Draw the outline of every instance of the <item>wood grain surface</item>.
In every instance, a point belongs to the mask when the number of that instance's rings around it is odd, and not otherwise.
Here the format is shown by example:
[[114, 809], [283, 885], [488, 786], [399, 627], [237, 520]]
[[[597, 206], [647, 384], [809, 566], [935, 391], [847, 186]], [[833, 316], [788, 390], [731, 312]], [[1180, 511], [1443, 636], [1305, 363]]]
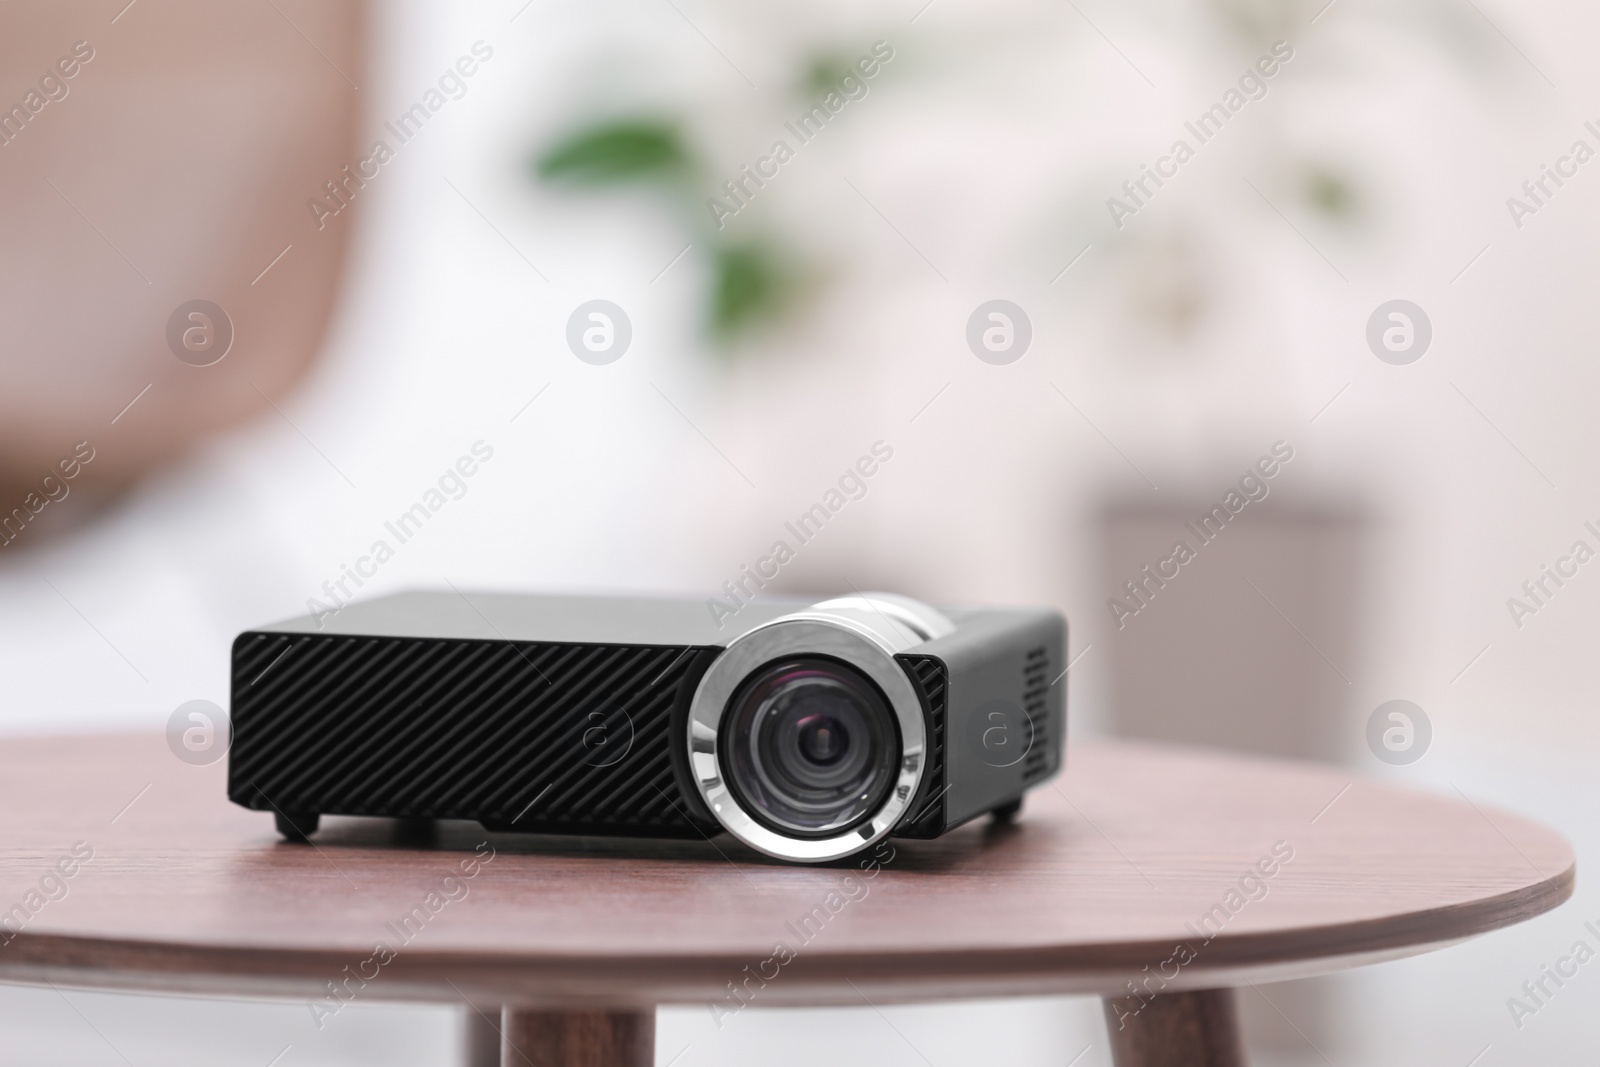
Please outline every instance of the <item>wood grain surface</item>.
[[889, 841], [872, 856], [822, 869], [779, 865], [724, 839], [692, 843], [487, 834], [474, 824], [423, 825], [328, 817], [310, 846], [280, 842], [269, 816], [236, 808], [224, 798], [224, 763], [195, 768], [175, 758], [160, 735], [0, 741], [0, 980], [313, 998], [335, 1012], [347, 998], [469, 1000], [482, 1004], [623, 1008], [665, 1003], [843, 1004], [952, 997], [1075, 992], [1143, 996], [1310, 975], [1414, 953], [1514, 923], [1555, 907], [1573, 891], [1574, 854], [1562, 837], [1538, 824], [1476, 802], [1357, 779], [1340, 769], [1130, 744], [1073, 744], [1065, 776], [1033, 793], [1015, 824], [976, 823], [934, 842]]

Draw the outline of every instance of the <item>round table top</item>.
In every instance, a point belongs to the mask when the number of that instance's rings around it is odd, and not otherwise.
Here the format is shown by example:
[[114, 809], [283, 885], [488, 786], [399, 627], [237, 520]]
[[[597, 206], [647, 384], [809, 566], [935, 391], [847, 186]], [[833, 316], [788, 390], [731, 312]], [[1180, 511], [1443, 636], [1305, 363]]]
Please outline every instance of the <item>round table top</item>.
[[197, 768], [177, 760], [161, 736], [132, 735], [0, 741], [0, 908], [0, 980], [193, 992], [326, 997], [330, 981], [367, 997], [562, 1006], [709, 1002], [735, 1005], [727, 983], [739, 985], [764, 1006], [1053, 993], [1121, 993], [1136, 975], [1153, 992], [1306, 976], [1426, 951], [1557, 907], [1574, 889], [1574, 852], [1558, 834], [1534, 822], [1458, 796], [1423, 793], [1358, 778], [1342, 769], [1126, 743], [1073, 743], [1064, 775], [1032, 793], [1014, 825], [980, 820], [935, 841], [889, 841], [873, 853], [828, 867], [782, 866], [723, 838], [694, 842], [489, 834], [470, 822], [419, 828], [387, 820], [326, 817], [312, 847], [281, 842], [270, 818], [226, 801], [223, 762]]

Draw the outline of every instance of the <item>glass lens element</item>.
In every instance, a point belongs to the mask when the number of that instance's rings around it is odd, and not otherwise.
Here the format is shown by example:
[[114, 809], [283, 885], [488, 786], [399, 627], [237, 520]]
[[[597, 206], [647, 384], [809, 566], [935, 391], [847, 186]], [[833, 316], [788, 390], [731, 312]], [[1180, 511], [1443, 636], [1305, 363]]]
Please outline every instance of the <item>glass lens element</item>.
[[776, 660], [753, 672], [733, 697], [722, 720], [720, 742], [724, 774], [741, 805], [760, 822], [777, 832], [799, 836], [827, 836], [848, 830], [874, 813], [887, 797], [894, 780], [900, 753], [899, 728], [889, 704], [878, 688], [856, 668], [828, 657], [810, 656]]

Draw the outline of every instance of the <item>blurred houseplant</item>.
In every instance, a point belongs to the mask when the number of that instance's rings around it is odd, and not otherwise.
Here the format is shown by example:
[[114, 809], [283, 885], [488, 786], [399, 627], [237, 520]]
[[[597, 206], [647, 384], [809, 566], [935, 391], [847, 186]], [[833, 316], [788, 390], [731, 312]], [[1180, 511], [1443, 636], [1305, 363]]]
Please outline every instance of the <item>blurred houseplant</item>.
[[641, 116], [600, 121], [580, 127], [557, 141], [539, 156], [534, 166], [539, 179], [580, 189], [599, 190], [631, 184], [657, 190], [681, 219], [693, 245], [709, 257], [712, 279], [707, 299], [706, 322], [709, 333], [718, 341], [729, 342], [758, 326], [776, 321], [794, 302], [800, 288], [797, 271], [776, 239], [763, 236], [735, 239], [725, 235], [699, 200], [699, 182], [706, 170], [689, 145], [682, 122], [671, 118]]

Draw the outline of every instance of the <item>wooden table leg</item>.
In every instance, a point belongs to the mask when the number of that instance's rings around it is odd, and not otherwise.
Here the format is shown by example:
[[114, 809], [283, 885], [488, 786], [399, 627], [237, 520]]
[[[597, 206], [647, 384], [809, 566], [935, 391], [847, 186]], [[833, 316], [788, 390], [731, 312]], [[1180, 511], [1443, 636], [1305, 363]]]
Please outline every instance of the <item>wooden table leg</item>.
[[1104, 1004], [1115, 1067], [1245, 1067], [1246, 1062], [1240, 1038], [1232, 989], [1212, 989], [1158, 995], [1141, 999], [1133, 996], [1105, 998]]
[[653, 1067], [655, 1048], [655, 1016], [653, 1010], [612, 1012], [594, 1011], [538, 1011], [506, 1007], [502, 1015], [501, 1067]]
[[469, 1004], [463, 1011], [463, 1042], [461, 1062], [467, 1067], [501, 1067], [501, 1012], [497, 1009], [482, 1009]]

